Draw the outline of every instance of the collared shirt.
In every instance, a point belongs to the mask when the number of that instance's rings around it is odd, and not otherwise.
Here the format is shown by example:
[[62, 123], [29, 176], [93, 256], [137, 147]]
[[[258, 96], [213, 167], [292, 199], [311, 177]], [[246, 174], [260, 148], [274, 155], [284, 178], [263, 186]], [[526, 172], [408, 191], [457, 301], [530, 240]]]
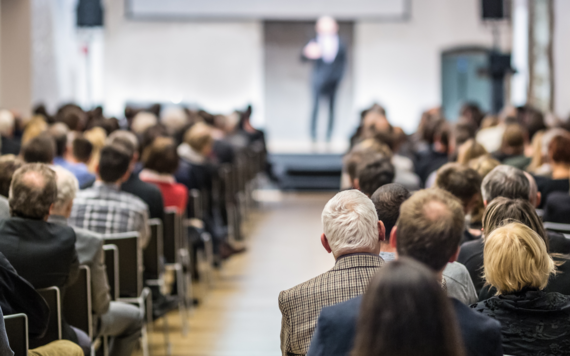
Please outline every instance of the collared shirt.
[[79, 183], [80, 188], [83, 189], [89, 186], [95, 181], [96, 177], [93, 173], [89, 172], [87, 166], [83, 163], [71, 163], [67, 161], [62, 157], [55, 157], [53, 161], [53, 165], [59, 166], [71, 172], [77, 179]]
[[336, 34], [331, 34], [329, 35], [317, 35], [317, 42], [321, 50], [322, 56], [322, 60], [326, 63], [330, 64], [334, 61], [338, 53], [339, 45], [339, 36]]
[[71, 215], [68, 221], [70, 225], [82, 228], [102, 234], [103, 236], [111, 234], [135, 231], [140, 233], [142, 247], [144, 248], [148, 242], [150, 235], [148, 224], [148, 206], [139, 198], [131, 194], [119, 190], [117, 185], [100, 182], [96, 182], [92, 188], [84, 190], [78, 192], [74, 201]]

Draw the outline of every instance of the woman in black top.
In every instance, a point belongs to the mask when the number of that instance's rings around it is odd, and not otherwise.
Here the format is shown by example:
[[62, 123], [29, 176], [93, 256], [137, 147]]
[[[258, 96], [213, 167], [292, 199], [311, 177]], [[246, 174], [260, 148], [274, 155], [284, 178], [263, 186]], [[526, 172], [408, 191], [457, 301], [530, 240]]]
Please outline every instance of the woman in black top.
[[570, 355], [570, 297], [556, 292], [544, 292], [550, 276], [556, 273], [554, 260], [549, 256], [546, 243], [537, 233], [521, 223], [515, 222], [493, 230], [486, 238], [484, 253], [484, 275], [487, 282], [497, 289], [497, 295], [489, 299], [471, 306], [476, 310], [499, 321], [501, 325], [504, 353], [517, 356]]
[[537, 186], [542, 196], [541, 203], [539, 208], [543, 208], [550, 194], [554, 192], [560, 191], [568, 193], [570, 189], [570, 134], [564, 134], [553, 137], [548, 147], [548, 155], [549, 161], [552, 171], [551, 179], [536, 177]]

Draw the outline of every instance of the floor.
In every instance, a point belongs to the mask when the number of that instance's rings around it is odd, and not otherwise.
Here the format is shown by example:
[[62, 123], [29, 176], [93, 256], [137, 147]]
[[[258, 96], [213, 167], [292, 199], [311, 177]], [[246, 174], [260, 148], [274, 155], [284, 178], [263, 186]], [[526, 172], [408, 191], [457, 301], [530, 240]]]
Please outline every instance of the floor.
[[[168, 320], [171, 328], [172, 356], [280, 356], [279, 339], [281, 316], [277, 303], [277, 298], [280, 291], [291, 287], [324, 272], [333, 266], [334, 260], [320, 245], [321, 228], [320, 215], [324, 206], [334, 193], [274, 193], [266, 195], [265, 201], [251, 214], [245, 227], [248, 251], [229, 260], [217, 276], [203, 303], [190, 316], [190, 331], [186, 337], [182, 337], [180, 317], [176, 312], [170, 314]], [[151, 356], [165, 355], [164, 339], [160, 331], [161, 323], [159, 320], [150, 336]]]

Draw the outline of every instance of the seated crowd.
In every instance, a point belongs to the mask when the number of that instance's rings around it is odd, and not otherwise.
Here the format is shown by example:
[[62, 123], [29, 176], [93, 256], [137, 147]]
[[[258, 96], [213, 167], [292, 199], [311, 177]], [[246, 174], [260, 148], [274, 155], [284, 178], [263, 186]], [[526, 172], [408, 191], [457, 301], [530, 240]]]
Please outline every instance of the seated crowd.
[[[265, 148], [264, 135], [249, 124], [250, 109], [227, 116], [215, 116], [206, 112], [177, 109], [161, 111], [158, 104], [146, 110], [126, 108], [124, 126], [117, 119], [103, 117], [101, 108], [86, 112], [76, 105], [62, 106], [52, 117], [41, 107], [36, 108], [33, 119], [17, 118], [9, 110], [0, 110], [1, 157], [0, 168], [0, 312], [3, 316], [21, 313], [27, 314], [30, 355], [90, 355], [95, 339], [102, 337], [108, 338], [108, 353], [114, 356], [130, 356], [145, 333], [145, 320], [161, 317], [175, 303], [167, 290], [150, 283], [146, 286], [152, 290], [152, 315], [145, 315], [144, 309], [126, 299], [118, 300], [112, 296], [104, 249], [107, 239], [122, 233], [138, 233], [138, 245], [143, 251], [151, 241], [150, 219], [165, 221], [165, 209], [173, 208], [181, 219], [201, 216], [204, 222], [200, 227], [183, 225], [188, 231], [188, 254], [205, 247], [195, 238], [196, 233], [208, 233], [212, 236], [214, 256], [213, 267], [220, 267], [223, 260], [242, 251], [243, 247], [235, 245], [229, 234], [227, 211], [231, 196], [220, 173], [221, 167], [237, 167], [236, 156], [254, 149], [263, 157]], [[56, 287], [60, 290], [61, 309], [66, 310], [64, 295], [80, 276], [80, 266], [88, 266], [90, 274], [92, 336], [62, 318], [61, 340], [42, 342], [54, 313], [38, 291], [45, 288]], [[3, 320], [0, 324], [0, 355], [13, 355], [7, 339]], [[196, 192], [204, 204], [196, 204], [190, 197], [190, 192]], [[203, 278], [198, 271], [191, 271], [195, 279]]]
[[300, 355], [366, 356], [379, 355], [447, 355], [451, 356], [500, 355], [534, 356], [570, 354], [570, 240], [562, 233], [570, 231], [570, 133], [562, 121], [547, 127], [541, 113], [530, 106], [507, 110], [500, 116], [483, 116], [476, 105], [465, 105], [457, 122], [451, 123], [442, 118], [439, 109], [430, 110], [423, 115], [417, 132], [409, 137], [388, 122], [383, 108], [376, 105], [363, 112], [361, 124], [351, 141], [351, 150], [345, 155], [341, 191], [328, 201], [322, 213], [322, 246], [336, 260], [334, 267], [325, 273], [280, 293], [277, 301], [282, 314], [281, 349], [283, 356]]

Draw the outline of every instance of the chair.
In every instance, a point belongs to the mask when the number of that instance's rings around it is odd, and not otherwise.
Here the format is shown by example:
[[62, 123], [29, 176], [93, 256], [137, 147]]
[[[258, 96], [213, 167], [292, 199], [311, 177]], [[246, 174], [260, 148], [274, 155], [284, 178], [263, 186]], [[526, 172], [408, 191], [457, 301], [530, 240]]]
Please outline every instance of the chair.
[[10, 347], [14, 353], [15, 356], [28, 356], [28, 320], [26, 314], [21, 313], [17, 314], [8, 315], [4, 316], [4, 321]]
[[36, 348], [47, 344], [54, 341], [62, 339], [62, 318], [60, 289], [54, 286], [47, 288], [36, 290], [45, 300], [49, 308], [50, 312], [47, 330], [43, 338], [30, 340], [30, 348]]
[[93, 339], [92, 321], [91, 276], [89, 267], [82, 265], [79, 271], [79, 276], [75, 283], [67, 287], [63, 301], [63, 305], [65, 305], [63, 312], [65, 319], [69, 324], [83, 331], [92, 339]]
[[570, 224], [557, 223], [551, 222], [545, 222], [543, 227], [547, 230], [557, 232], [564, 234], [569, 234], [570, 232]]
[[[143, 316], [148, 312], [146, 306], [151, 293], [149, 288], [144, 287], [143, 282], [143, 255], [142, 248], [140, 244], [140, 237], [138, 232], [127, 232], [125, 233], [109, 234], [104, 236], [105, 245], [116, 245], [119, 257], [118, 260], [118, 272], [120, 283], [118, 284], [119, 296], [118, 301], [134, 304], [138, 306]], [[144, 356], [149, 356], [148, 337], [145, 323], [142, 330], [142, 347]]]
[[117, 301], [119, 298], [119, 263], [118, 246], [110, 244], [103, 246], [105, 258], [106, 271], [109, 285], [110, 287], [110, 295], [112, 301]]
[[151, 234], [149, 242], [143, 253], [144, 275], [147, 284], [153, 281], [157, 281], [162, 279], [164, 271], [163, 235], [162, 221], [159, 219], [150, 219], [148, 222]]

